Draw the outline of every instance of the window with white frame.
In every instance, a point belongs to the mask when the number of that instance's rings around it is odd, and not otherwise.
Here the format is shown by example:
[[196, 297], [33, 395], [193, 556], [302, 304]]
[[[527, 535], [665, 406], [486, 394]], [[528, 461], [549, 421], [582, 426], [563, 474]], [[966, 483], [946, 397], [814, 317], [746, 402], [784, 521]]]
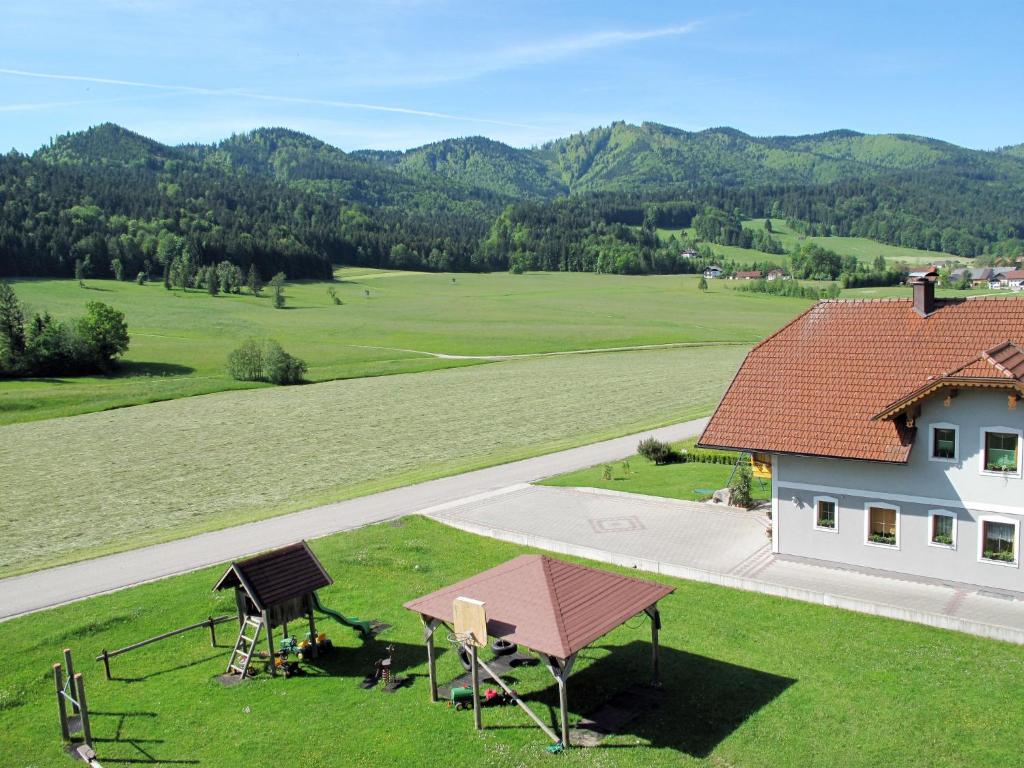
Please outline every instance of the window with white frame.
[[888, 504], [868, 503], [865, 507], [865, 534], [866, 544], [896, 548], [898, 544], [899, 530], [899, 508]]
[[814, 526], [816, 529], [834, 532], [838, 532], [838, 500], [832, 497], [818, 496], [814, 498]]
[[981, 429], [981, 447], [980, 456], [982, 473], [993, 475], [1021, 475], [1021, 430], [1007, 427], [987, 427]]
[[957, 517], [955, 513], [945, 510], [935, 509], [929, 511], [928, 525], [929, 545], [948, 548], [952, 549], [956, 547], [957, 523]]
[[957, 425], [945, 423], [931, 424], [930, 437], [930, 449], [929, 456], [931, 460], [938, 461], [953, 462], [957, 461], [959, 453], [959, 431]]
[[983, 561], [1015, 566], [1018, 564], [1018, 546], [1019, 524], [1017, 520], [1010, 518], [991, 516], [984, 516], [979, 518], [979, 560]]

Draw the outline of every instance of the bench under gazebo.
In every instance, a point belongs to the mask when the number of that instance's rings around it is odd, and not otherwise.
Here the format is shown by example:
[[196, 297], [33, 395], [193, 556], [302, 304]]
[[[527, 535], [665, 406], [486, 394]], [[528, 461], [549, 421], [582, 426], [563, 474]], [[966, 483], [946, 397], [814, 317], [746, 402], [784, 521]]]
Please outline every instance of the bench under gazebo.
[[461, 605], [483, 603], [487, 636], [523, 646], [537, 654], [555, 678], [559, 693], [561, 737], [554, 733], [476, 656], [476, 648], [472, 647], [475, 721], [477, 728], [481, 728], [479, 702], [475, 685], [478, 663], [553, 740], [569, 747], [567, 684], [578, 652], [638, 614], [644, 613], [650, 618], [652, 683], [659, 684], [659, 659], [658, 636], [660, 617], [657, 602], [675, 590], [660, 584], [539, 555], [522, 555], [479, 574], [406, 603], [404, 607], [420, 614], [423, 623], [428, 662], [431, 701], [438, 701], [434, 643], [434, 632], [442, 625], [455, 632], [455, 602]]

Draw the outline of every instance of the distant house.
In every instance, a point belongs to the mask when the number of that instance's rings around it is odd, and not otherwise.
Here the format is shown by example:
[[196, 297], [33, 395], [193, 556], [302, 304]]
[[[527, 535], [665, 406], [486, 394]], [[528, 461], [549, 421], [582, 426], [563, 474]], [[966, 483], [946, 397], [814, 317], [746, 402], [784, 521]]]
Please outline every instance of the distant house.
[[734, 276], [734, 279], [741, 280], [752, 280], [761, 279], [763, 276], [763, 272], [758, 270], [751, 271], [737, 271]]
[[783, 269], [776, 268], [768, 271], [766, 275], [766, 279], [770, 281], [777, 280], [786, 280], [790, 278]]
[[993, 275], [993, 270], [987, 266], [982, 268], [962, 268], [954, 270], [950, 273], [950, 279], [954, 285], [961, 282], [966, 274], [969, 281], [972, 287], [987, 287]]
[[1014, 270], [1005, 274], [1003, 278], [1007, 287], [1016, 291], [1024, 290], [1024, 270]]
[[699, 257], [700, 255], [698, 252], [692, 249], [687, 249], [679, 252], [679, 257], [685, 259], [694, 259]]
[[1024, 337], [1024, 297], [936, 299], [932, 280], [915, 282], [912, 299], [823, 301], [757, 346], [747, 356], [697, 444], [701, 447], [764, 454], [772, 474], [772, 549], [784, 555], [1024, 593], [1021, 551], [1024, 522]]
[[722, 277], [723, 273], [723, 269], [719, 266], [715, 265], [711, 265], [704, 270], [703, 275], [706, 279], [717, 279]]

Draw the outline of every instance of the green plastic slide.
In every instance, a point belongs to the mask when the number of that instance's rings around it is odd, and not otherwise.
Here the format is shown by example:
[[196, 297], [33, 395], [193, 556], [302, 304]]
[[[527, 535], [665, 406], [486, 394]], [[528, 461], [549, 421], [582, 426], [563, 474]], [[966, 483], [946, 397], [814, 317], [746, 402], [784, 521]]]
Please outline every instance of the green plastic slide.
[[313, 603], [318, 611], [344, 625], [357, 630], [365, 637], [370, 637], [372, 629], [372, 622], [360, 620], [356, 617], [348, 617], [323, 605], [320, 601], [316, 592], [313, 592]]

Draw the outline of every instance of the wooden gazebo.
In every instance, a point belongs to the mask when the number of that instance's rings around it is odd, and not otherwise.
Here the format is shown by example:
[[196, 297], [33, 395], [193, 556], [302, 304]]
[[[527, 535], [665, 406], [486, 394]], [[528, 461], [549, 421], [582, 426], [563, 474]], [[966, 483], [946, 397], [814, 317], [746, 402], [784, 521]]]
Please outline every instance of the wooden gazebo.
[[[431, 701], [438, 699], [433, 636], [439, 626], [453, 627], [455, 598], [467, 598], [484, 603], [488, 636], [525, 646], [539, 656], [556, 680], [559, 689], [561, 744], [569, 746], [567, 683], [578, 652], [637, 614], [646, 613], [651, 619], [652, 683], [659, 684], [659, 660], [658, 637], [660, 618], [657, 602], [675, 590], [660, 584], [538, 555], [523, 555], [462, 581], [406, 603], [404, 607], [421, 614], [428, 659]], [[553, 740], [559, 740], [517, 696], [516, 701]], [[480, 728], [478, 703], [475, 721]]]
[[[261, 632], [265, 630], [271, 673], [276, 675], [273, 627], [282, 626], [286, 636], [288, 622], [304, 618], [308, 620], [311, 639], [316, 637], [314, 614], [314, 590], [331, 585], [333, 581], [304, 540], [248, 559], [232, 563], [213, 590], [234, 589], [239, 623], [239, 636], [227, 668], [227, 674], [237, 674], [244, 678]], [[312, 653], [316, 646], [312, 643]]]

